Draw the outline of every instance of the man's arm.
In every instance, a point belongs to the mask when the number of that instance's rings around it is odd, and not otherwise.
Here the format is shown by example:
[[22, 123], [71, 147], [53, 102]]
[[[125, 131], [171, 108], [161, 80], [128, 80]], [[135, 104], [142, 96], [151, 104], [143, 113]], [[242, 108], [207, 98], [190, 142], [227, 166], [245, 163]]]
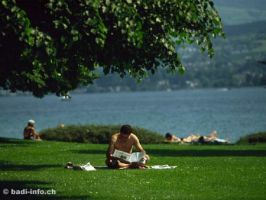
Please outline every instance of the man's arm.
[[[145, 164], [147, 160], [150, 160], [150, 158], [148, 154], [146, 154], [146, 152], [140, 143], [138, 137], [134, 135], [135, 136], [134, 139], [135, 140], [134, 145], [137, 151], [145, 153], [144, 154], [144, 160], [145, 158], [144, 163], [140, 164], [141, 165]], [[138, 164], [139, 166], [139, 163]]]
[[133, 142], [134, 146], [138, 152], [144, 152], [145, 154], [145, 151], [139, 141], [138, 137], [134, 135], [133, 134], [134, 144]]
[[37, 136], [38, 134], [33, 126], [31, 129], [32, 130], [31, 133], [33, 137]]
[[111, 140], [108, 147], [106, 154], [106, 156], [109, 160], [111, 158], [113, 153], [115, 149], [114, 146], [116, 139], [115, 135], [112, 135]]

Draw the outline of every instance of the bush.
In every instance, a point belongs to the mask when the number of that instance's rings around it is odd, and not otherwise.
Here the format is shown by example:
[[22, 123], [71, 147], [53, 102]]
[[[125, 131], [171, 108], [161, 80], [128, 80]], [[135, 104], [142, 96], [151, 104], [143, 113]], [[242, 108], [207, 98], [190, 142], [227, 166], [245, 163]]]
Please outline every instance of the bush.
[[[109, 143], [109, 140], [112, 134], [119, 132], [120, 128], [120, 125], [67, 125], [69, 126], [51, 128], [43, 130], [40, 133], [42, 139], [47, 140], [61, 141], [72, 142], [88, 143], [101, 144], [105, 144]], [[164, 137], [156, 132], [141, 128], [137, 127], [133, 127], [134, 133], [138, 136], [142, 144], [161, 143], [164, 141]]]
[[241, 137], [239, 141], [236, 143], [241, 144], [251, 144], [262, 143], [266, 143], [266, 132], [259, 132], [257, 133], [251, 134], [244, 137]]

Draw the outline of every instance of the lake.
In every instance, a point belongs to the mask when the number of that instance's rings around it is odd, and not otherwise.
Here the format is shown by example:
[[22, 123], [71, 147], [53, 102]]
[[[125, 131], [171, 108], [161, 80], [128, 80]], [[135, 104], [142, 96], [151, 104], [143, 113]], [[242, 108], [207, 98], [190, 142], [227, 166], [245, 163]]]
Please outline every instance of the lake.
[[221, 138], [226, 138], [233, 142], [243, 135], [260, 131], [266, 131], [266, 88], [240, 88], [231, 90], [223, 89], [205, 89], [183, 90], [168, 92], [146, 92], [87, 94], [73, 94], [71, 101], [61, 101], [58, 97], [50, 95], [40, 99], [29, 96], [8, 96], [0, 97], [0, 137], [22, 138], [23, 129], [30, 118], [36, 120], [36, 127], [38, 131], [45, 128], [54, 127], [60, 124], [129, 124], [153, 130], [163, 134], [170, 132], [178, 136], [184, 137], [192, 133], [197, 133], [205, 135], [216, 129]]

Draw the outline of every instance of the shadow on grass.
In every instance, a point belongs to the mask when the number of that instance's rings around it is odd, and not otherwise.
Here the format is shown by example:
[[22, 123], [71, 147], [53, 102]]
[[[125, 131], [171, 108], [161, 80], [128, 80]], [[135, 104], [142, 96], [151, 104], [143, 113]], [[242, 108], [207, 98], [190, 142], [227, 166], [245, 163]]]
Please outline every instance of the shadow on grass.
[[49, 168], [62, 167], [59, 165], [51, 165], [47, 164], [31, 165], [26, 165], [12, 164], [8, 162], [4, 161], [0, 161], [0, 171], [36, 171], [41, 170], [45, 168]]
[[35, 143], [35, 141], [30, 140], [16, 139], [10, 138], [6, 138], [0, 137], [0, 144], [8, 144], [6, 145], [10, 144], [23, 145], [30, 145]]
[[[6, 199], [18, 199], [22, 200], [27, 199], [57, 199], [72, 199], [76, 200], [81, 199], [90, 199], [90, 196], [66, 196], [58, 194], [59, 191], [56, 191], [56, 189], [49, 186], [52, 183], [41, 181], [31, 181], [27, 180], [23, 181], [15, 180], [1, 180], [0, 183], [0, 198], [1, 200]], [[47, 192], [51, 194], [42, 194], [42, 192]]]
[[[152, 156], [163, 156], [184, 157], [213, 157], [218, 156], [216, 157], [229, 156], [238, 156], [242, 157], [249, 156], [262, 157], [266, 156], [266, 150], [229, 150], [223, 149], [219, 150], [215, 149], [193, 150], [182, 150], [162, 149], [150, 149], [148, 148], [146, 152]], [[107, 150], [100, 150], [91, 149], [87, 150], [72, 150], [70, 151], [74, 153], [85, 154], [105, 154]]]
[[210, 150], [180, 150], [162, 149], [147, 149], [147, 153], [151, 155], [158, 156], [163, 156], [182, 157], [220, 157], [231, 156], [246, 157], [251, 156], [258, 157], [262, 157], [266, 156], [266, 150], [212, 150], [214, 149]]

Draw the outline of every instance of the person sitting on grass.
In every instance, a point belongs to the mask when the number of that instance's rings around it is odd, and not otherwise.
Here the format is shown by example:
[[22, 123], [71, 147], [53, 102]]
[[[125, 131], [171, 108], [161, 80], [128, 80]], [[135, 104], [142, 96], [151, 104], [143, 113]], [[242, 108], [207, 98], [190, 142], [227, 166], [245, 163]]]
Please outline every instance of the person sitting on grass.
[[41, 140], [41, 139], [39, 135], [35, 130], [34, 126], [35, 122], [34, 120], [29, 120], [27, 125], [24, 129], [23, 136], [24, 134], [24, 139], [40, 140]]
[[[106, 155], [107, 159], [106, 160], [106, 165], [110, 168], [145, 168], [145, 164], [148, 159], [149, 161], [149, 157], [145, 152], [145, 151], [141, 145], [138, 138], [135, 134], [132, 133], [132, 129], [130, 125], [124, 125], [120, 128], [120, 132], [112, 135], [111, 140], [108, 147]], [[139, 163], [128, 163], [123, 160], [119, 159], [116, 158], [112, 156], [115, 150], [119, 150], [128, 153], [132, 154], [132, 150], [133, 146], [139, 152], [144, 152], [145, 156], [143, 161]]]

